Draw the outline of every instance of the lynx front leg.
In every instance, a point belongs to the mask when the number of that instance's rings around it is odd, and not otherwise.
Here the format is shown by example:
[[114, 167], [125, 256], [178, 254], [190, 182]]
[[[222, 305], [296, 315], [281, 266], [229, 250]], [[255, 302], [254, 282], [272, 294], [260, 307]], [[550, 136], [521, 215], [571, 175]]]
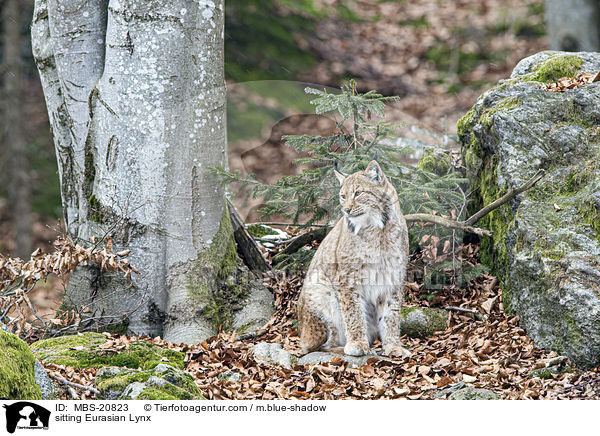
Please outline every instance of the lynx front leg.
[[339, 294], [339, 298], [342, 315], [346, 330], [346, 343], [344, 347], [344, 353], [348, 355], [357, 356], [365, 355], [369, 353], [369, 345], [368, 341], [366, 320], [363, 313], [357, 292], [343, 283], [338, 289]]
[[383, 316], [380, 333], [383, 345], [383, 354], [387, 356], [403, 358], [410, 356], [411, 354], [408, 350], [401, 346], [400, 335], [401, 337], [401, 317], [402, 295], [402, 291], [395, 291], [388, 299], [383, 311]]

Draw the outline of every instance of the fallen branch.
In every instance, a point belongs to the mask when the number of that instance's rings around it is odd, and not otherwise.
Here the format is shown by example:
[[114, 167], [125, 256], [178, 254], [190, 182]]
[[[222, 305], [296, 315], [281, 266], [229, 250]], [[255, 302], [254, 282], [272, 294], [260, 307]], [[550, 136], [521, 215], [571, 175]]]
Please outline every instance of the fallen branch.
[[231, 202], [227, 200], [232, 225], [238, 253], [239, 253], [251, 271], [258, 274], [270, 271], [272, 268], [265, 260], [263, 256], [252, 237], [251, 237]]
[[444, 309], [448, 311], [452, 311], [464, 313], [472, 315], [475, 319], [479, 321], [483, 321], [487, 318], [480, 312], [476, 310], [458, 307], [451, 306], [444, 307]]
[[540, 168], [531, 179], [524, 184], [511, 190], [499, 199], [486, 206], [466, 220], [464, 224], [471, 225], [475, 223], [484, 216], [511, 200], [521, 193], [532, 188], [545, 174], [544, 170]]
[[277, 226], [294, 227], [330, 227], [326, 224], [306, 224], [294, 223], [272, 222], [256, 222], [254, 223], [246, 223], [246, 226], [255, 225]]
[[463, 222], [447, 219], [440, 216], [428, 214], [410, 214], [405, 216], [406, 223], [415, 222], [425, 222], [437, 224], [447, 227], [452, 228], [458, 229], [474, 233], [480, 236], [492, 236], [493, 232], [489, 230], [479, 228], [468, 225]]
[[94, 387], [82, 385], [74, 382], [69, 381], [61, 377], [54, 375], [50, 376], [59, 382], [68, 386], [89, 391], [97, 395], [100, 395], [100, 391]]
[[447, 219], [439, 216], [428, 214], [415, 214], [405, 215], [406, 222], [427, 222], [441, 225], [447, 227], [464, 230], [482, 236], [491, 236], [494, 232], [487, 230], [472, 226], [483, 217], [499, 207], [513, 199], [519, 194], [532, 188], [545, 174], [545, 170], [541, 169], [536, 172], [534, 176], [524, 184], [511, 190], [503, 196], [480, 210], [463, 222]]
[[293, 238], [289, 240], [289, 244], [281, 253], [290, 254], [294, 253], [305, 245], [312, 243], [313, 240], [319, 243], [325, 238], [330, 229], [327, 227], [323, 228], [318, 228], [302, 234]]

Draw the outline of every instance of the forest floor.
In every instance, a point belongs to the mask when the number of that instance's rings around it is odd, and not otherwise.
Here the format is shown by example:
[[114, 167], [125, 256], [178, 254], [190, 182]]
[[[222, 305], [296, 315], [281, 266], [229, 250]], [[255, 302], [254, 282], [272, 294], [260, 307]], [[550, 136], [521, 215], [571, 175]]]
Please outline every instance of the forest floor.
[[[566, 359], [536, 347], [519, 326], [517, 317], [508, 315], [503, 310], [500, 290], [494, 277], [484, 275], [457, 289], [446, 288], [437, 293], [437, 306], [455, 305], [479, 311], [483, 316], [480, 321], [470, 315], [450, 312], [447, 329], [427, 338], [418, 339], [403, 337], [401, 342], [413, 353], [409, 358], [399, 361], [369, 359], [364, 367], [352, 368], [340, 358], [324, 364], [294, 365], [291, 369], [261, 363], [254, 358], [251, 349], [258, 342], [281, 343], [291, 354], [299, 356], [295, 303], [303, 279], [298, 276], [282, 279], [273, 277], [266, 281], [276, 298], [276, 313], [257, 338], [239, 340], [236, 334], [221, 333], [196, 346], [169, 343], [156, 338], [142, 337], [146, 341], [186, 353], [186, 371], [192, 375], [205, 398], [210, 399], [430, 399], [446, 399], [454, 392], [466, 386], [491, 390], [502, 399], [596, 399], [600, 397], [600, 368], [589, 371], [578, 370]], [[80, 369], [51, 365], [47, 367], [48, 373], [85, 385], [93, 385], [96, 369]], [[423, 303], [419, 286], [414, 283], [407, 287], [407, 304]], [[113, 346], [128, 345], [135, 338], [113, 335]], [[473, 262], [477, 260], [477, 246], [466, 246], [461, 249], [469, 253]], [[79, 389], [78, 398], [94, 398], [93, 394]], [[64, 389], [60, 397], [71, 400], [73, 394]], [[546, 367], [551, 362], [561, 362], [556, 366]], [[381, 351], [380, 344], [375, 344], [375, 350]], [[232, 381], [232, 375], [238, 376], [240, 380]]]

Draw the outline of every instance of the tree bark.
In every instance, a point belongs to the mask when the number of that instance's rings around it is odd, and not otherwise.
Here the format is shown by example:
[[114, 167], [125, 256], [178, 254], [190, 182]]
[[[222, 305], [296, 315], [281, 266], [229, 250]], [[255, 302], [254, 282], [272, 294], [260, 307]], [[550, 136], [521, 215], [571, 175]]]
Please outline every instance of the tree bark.
[[576, 52], [581, 51], [589, 51], [591, 52], [600, 50], [600, 32], [598, 26], [600, 22], [600, 2], [597, 0], [545, 0], [545, 12], [547, 32], [549, 40], [550, 49], [555, 50]]
[[64, 303], [77, 307], [88, 306], [93, 313], [125, 313], [137, 308], [128, 321], [128, 331], [137, 334], [160, 335], [172, 342], [198, 343], [214, 330], [200, 314], [220, 263], [226, 256], [226, 250], [233, 235], [224, 203], [224, 191], [209, 171], [209, 166], [226, 166], [225, 88], [223, 66], [223, 0], [36, 0], [32, 29], [33, 49], [43, 86], [58, 158], [65, 223], [69, 237], [80, 242], [111, 236], [116, 249], [131, 248], [130, 261], [142, 272], [129, 283], [118, 277], [102, 275], [92, 268], [79, 268], [71, 277]]
[[6, 154], [4, 155], [5, 175], [4, 179], [7, 190], [10, 216], [15, 237], [15, 246], [14, 255], [28, 260], [32, 250], [31, 186], [30, 182], [27, 143], [24, 130], [25, 124], [23, 113], [23, 63], [21, 55], [21, 30], [23, 14], [22, 0], [4, 0], [2, 7], [3, 47], [3, 69], [4, 94], [2, 101], [4, 139]]

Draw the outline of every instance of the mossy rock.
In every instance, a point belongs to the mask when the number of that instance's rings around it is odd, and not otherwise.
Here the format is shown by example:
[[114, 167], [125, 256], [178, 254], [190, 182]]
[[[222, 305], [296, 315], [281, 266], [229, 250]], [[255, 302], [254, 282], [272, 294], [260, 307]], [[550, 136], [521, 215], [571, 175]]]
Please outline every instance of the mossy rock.
[[0, 330], [0, 397], [5, 397], [12, 400], [38, 400], [42, 399], [40, 387], [36, 383], [34, 377], [35, 358], [26, 343], [16, 336], [1, 329]]
[[566, 370], [558, 367], [551, 367], [547, 368], [542, 368], [534, 370], [529, 374], [529, 378], [552, 379], [556, 376], [566, 372]]
[[600, 70], [600, 53], [567, 53], [546, 51], [524, 59], [517, 65], [510, 77], [482, 95], [457, 125], [467, 174], [471, 181], [473, 193], [469, 207], [471, 213], [494, 201], [510, 190], [522, 185], [541, 169], [546, 175], [533, 187], [484, 217], [477, 225], [493, 230], [493, 237], [483, 237], [481, 241], [481, 259], [500, 280], [505, 310], [520, 316], [520, 323], [537, 345], [567, 356], [580, 367], [593, 368], [600, 364], [600, 187], [600, 109], [600, 88], [595, 84], [586, 84], [564, 92], [547, 92], [542, 85], [565, 76], [576, 76], [579, 72], [594, 73]]
[[445, 310], [436, 308], [414, 307], [403, 307], [401, 310], [401, 330], [402, 334], [414, 338], [423, 338], [432, 336], [436, 332], [446, 330], [447, 326], [448, 312]]
[[167, 363], [177, 368], [183, 368], [185, 353], [167, 349], [142, 341], [135, 341], [130, 344], [129, 349], [125, 349], [116, 351], [110, 348], [106, 349], [102, 347], [109, 339], [105, 334], [89, 332], [75, 335], [63, 336], [39, 341], [32, 344], [31, 349], [36, 356], [45, 364], [51, 363], [78, 368], [97, 368], [107, 366], [111, 366], [132, 368], [151, 369], [161, 363]]
[[435, 149], [431, 147], [424, 148], [424, 153], [416, 168], [441, 176], [448, 174], [451, 168], [451, 161], [449, 152], [443, 150]]
[[172, 366], [160, 363], [151, 369], [143, 370], [138, 370], [126, 368], [110, 367], [103, 368], [96, 373], [96, 385], [105, 399], [112, 399], [127, 400], [131, 399], [158, 400], [180, 400], [199, 399], [203, 398], [191, 375]]
[[552, 56], [535, 64], [530, 75], [525, 76], [523, 80], [528, 81], [537, 81], [546, 83], [555, 81], [563, 77], [573, 77], [578, 73], [583, 64], [583, 59], [577, 55], [565, 54]]

